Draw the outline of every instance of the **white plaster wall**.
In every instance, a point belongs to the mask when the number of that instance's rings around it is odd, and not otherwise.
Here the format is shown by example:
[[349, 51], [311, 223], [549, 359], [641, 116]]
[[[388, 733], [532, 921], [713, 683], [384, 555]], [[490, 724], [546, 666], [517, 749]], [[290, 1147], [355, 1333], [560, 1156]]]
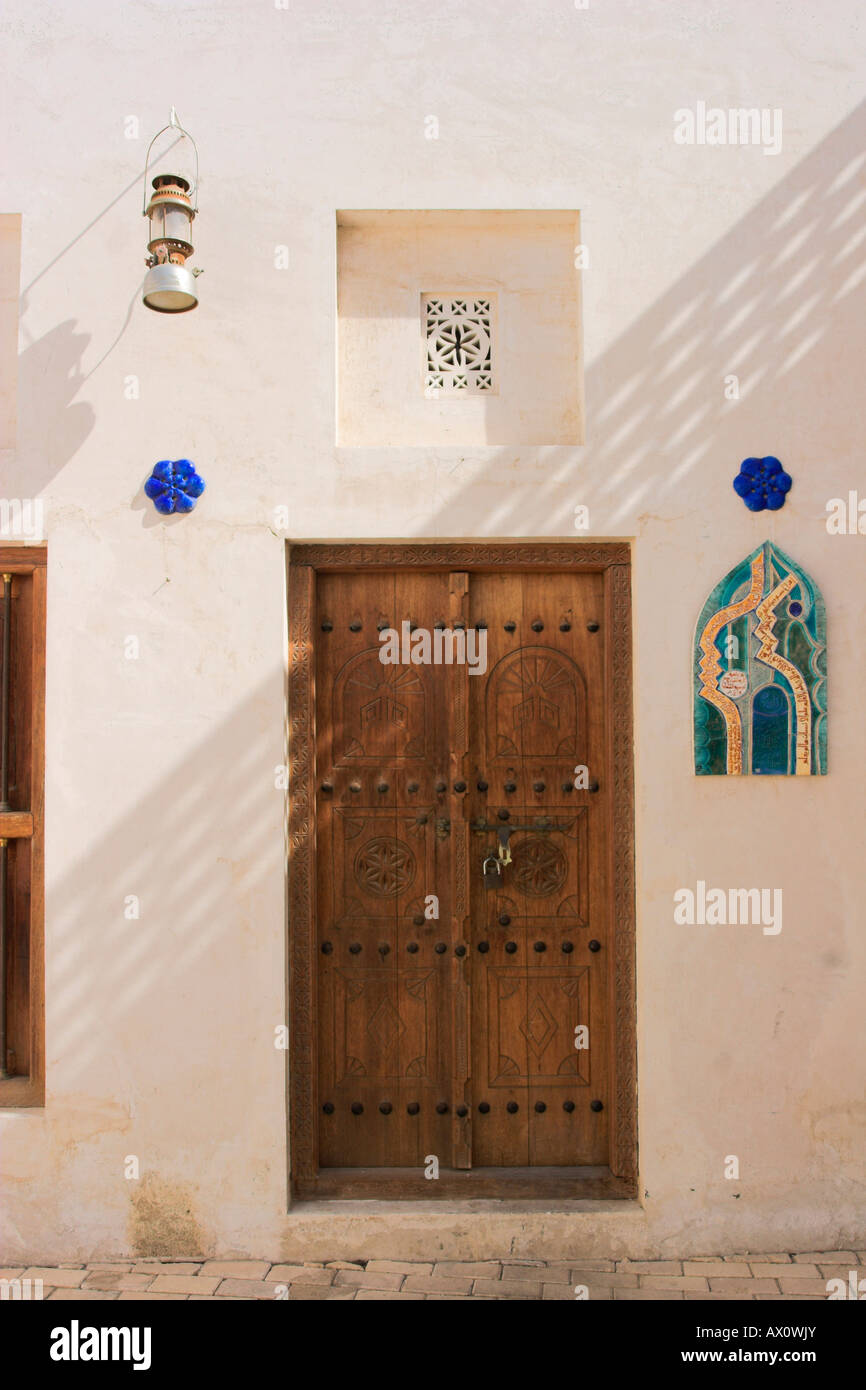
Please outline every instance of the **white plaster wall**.
[[[403, 0], [110, 4], [10, 0], [6, 13], [2, 210], [24, 214], [17, 454], [3, 464], [2, 495], [44, 498], [49, 556], [47, 731], [47, 1107], [0, 1115], [0, 1260], [57, 1259], [138, 1251], [296, 1251], [300, 1218], [286, 1215], [284, 1059], [271, 1042], [285, 1009], [283, 802], [272, 771], [284, 758], [284, 535], [275, 534], [274, 508], [287, 504], [291, 538], [573, 537], [573, 506], [589, 505], [592, 537], [634, 537], [641, 1212], [575, 1215], [557, 1237], [572, 1249], [715, 1250], [844, 1247], [862, 1237], [866, 1093], [862, 691], [866, 674], [861, 620], [866, 538], [828, 536], [825, 501], [866, 485], [861, 449], [864, 316], [864, 34], [857, 0], [825, 6], [746, 0], [620, 3], [506, 0], [482, 7]], [[335, 209], [340, 208], [577, 208], [592, 261], [583, 278], [587, 442], [583, 447], [335, 448]], [[696, 779], [691, 773], [689, 641], [708, 589], [766, 536], [801, 561], [824, 590], [830, 641], [830, 776], [820, 779]], [[145, 239], [139, 179], [146, 145], [173, 103], [201, 146], [200, 309], [173, 321], [139, 305]], [[712, 885], [783, 887], [784, 929], [674, 927], [672, 892], [702, 878]], [[674, 110], [697, 103], [782, 108], [784, 149], [680, 147], [672, 139]], [[160, 520], [140, 490], [155, 460], [186, 455], [197, 463], [209, 486], [191, 517]], [[730, 490], [741, 457], [777, 453], [796, 481], [783, 512], [752, 517]], [[444, 1212], [390, 1236], [358, 1222], [344, 1242], [408, 1247], [433, 1229], [464, 1251], [497, 1244], [501, 1229], [478, 1212], [456, 1223]], [[314, 1238], [336, 1255], [337, 1218], [320, 1212]], [[740, 1156], [740, 1182], [723, 1180], [724, 1155]], [[124, 921], [125, 895], [141, 896], [141, 920]], [[740, 374], [741, 400], [724, 400], [728, 372]], [[127, 1154], [141, 1160], [139, 1184], [122, 1176]], [[289, 270], [273, 268], [277, 244], [290, 246]], [[137, 663], [122, 655], [128, 634], [142, 643]], [[126, 116], [139, 117], [141, 139], [124, 138]], [[439, 140], [424, 138], [427, 115], [439, 117]], [[140, 399], [125, 398], [128, 376], [139, 377]]]

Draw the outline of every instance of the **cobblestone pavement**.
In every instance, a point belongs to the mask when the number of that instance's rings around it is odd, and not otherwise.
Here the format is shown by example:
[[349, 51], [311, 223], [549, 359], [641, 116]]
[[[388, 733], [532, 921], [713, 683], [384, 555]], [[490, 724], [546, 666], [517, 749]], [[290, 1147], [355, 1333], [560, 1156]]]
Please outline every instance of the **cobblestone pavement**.
[[[382, 1259], [277, 1265], [255, 1260], [140, 1260], [93, 1262], [78, 1266], [0, 1268], [0, 1280], [42, 1280], [42, 1297], [54, 1300], [223, 1300], [287, 1298], [291, 1300], [459, 1300], [470, 1299], [575, 1300], [577, 1286], [585, 1286], [588, 1299], [623, 1300], [822, 1300], [828, 1297], [827, 1281], [836, 1277], [848, 1284], [851, 1270], [866, 1281], [866, 1251], [799, 1252], [641, 1261], [591, 1259], [549, 1262], [508, 1258], [471, 1262], [447, 1261], [411, 1262]], [[11, 1289], [3, 1296], [14, 1297], [17, 1290]]]

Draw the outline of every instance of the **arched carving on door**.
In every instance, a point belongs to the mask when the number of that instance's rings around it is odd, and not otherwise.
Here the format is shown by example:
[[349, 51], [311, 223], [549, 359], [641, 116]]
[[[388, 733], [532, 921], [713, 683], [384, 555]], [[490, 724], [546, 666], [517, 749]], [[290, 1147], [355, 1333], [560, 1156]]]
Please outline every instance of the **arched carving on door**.
[[585, 738], [586, 684], [579, 667], [565, 654], [544, 646], [526, 646], [501, 658], [491, 672], [486, 689], [489, 758], [540, 757], [577, 757], [580, 740]]

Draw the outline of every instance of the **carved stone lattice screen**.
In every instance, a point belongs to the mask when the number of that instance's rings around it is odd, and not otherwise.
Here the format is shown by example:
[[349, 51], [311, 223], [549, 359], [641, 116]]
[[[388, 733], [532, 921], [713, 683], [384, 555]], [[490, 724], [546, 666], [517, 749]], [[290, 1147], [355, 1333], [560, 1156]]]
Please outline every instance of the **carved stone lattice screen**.
[[708, 597], [697, 623], [694, 648], [694, 742], [695, 772], [700, 775], [727, 774], [813, 775], [826, 773], [826, 638], [824, 605], [818, 587], [798, 565], [768, 540], [727, 574]]
[[493, 340], [496, 304], [494, 296], [486, 295], [477, 297], [432, 295], [423, 295], [422, 300], [422, 325], [425, 347], [424, 378], [425, 390], [432, 394], [467, 394], [488, 393], [495, 390]]

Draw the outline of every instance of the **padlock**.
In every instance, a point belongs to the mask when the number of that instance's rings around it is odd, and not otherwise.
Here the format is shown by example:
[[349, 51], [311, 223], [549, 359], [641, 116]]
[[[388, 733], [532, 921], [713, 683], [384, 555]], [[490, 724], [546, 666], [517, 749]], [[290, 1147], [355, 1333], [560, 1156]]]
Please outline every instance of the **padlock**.
[[485, 886], [489, 888], [494, 886], [498, 886], [501, 875], [501, 869], [500, 862], [497, 856], [493, 854], [488, 854], [483, 862], [482, 870]]

